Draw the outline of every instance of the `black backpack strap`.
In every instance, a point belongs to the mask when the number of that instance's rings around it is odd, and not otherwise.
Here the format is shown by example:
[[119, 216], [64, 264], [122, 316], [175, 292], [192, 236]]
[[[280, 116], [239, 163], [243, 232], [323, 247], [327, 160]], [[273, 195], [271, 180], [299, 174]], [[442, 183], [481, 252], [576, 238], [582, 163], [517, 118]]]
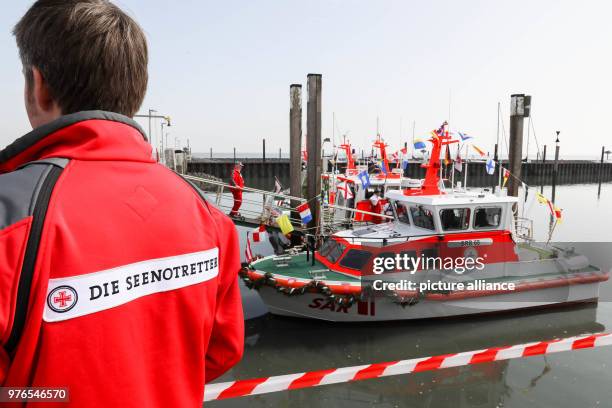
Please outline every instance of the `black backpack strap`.
[[58, 180], [69, 160], [65, 159], [56, 158], [29, 163], [19, 168], [23, 171], [32, 166], [45, 166], [44, 170], [41, 175], [31, 196], [30, 214], [33, 218], [27, 241], [26, 248], [18, 284], [15, 310], [11, 332], [4, 347], [8, 354], [12, 355], [16, 349], [25, 326], [30, 298], [32, 281], [36, 265], [42, 233], [51, 195]]

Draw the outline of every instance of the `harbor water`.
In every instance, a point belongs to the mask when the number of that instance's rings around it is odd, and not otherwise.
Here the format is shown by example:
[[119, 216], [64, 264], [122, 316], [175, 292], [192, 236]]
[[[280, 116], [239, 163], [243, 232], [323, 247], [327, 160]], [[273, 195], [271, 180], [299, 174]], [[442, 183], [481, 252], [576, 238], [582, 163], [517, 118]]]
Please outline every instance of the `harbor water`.
[[[254, 378], [460, 352], [498, 346], [535, 342], [597, 332], [612, 332], [612, 281], [602, 283], [599, 303], [561, 306], [552, 308], [482, 316], [396, 322], [383, 322], [363, 324], [343, 324], [272, 316], [267, 314], [247, 321], [244, 359], [233, 369], [215, 382]], [[612, 407], [612, 346], [561, 353], [460, 367], [427, 372], [232, 399], [207, 402], [208, 407], [438, 407]], [[597, 184], [558, 186], [556, 192], [556, 205], [563, 209], [563, 222], [555, 227], [553, 240], [569, 242], [609, 242], [612, 229], [612, 184], [603, 184], [599, 197]], [[520, 212], [534, 220], [535, 239], [546, 240], [549, 223], [549, 214], [546, 206], [532, 200], [533, 188]], [[246, 311], [259, 315], [263, 307], [256, 294], [243, 287]], [[609, 265], [610, 253], [588, 253], [591, 264]], [[254, 253], [271, 254], [269, 244], [253, 244]], [[247, 230], [241, 227], [240, 234], [243, 246]], [[551, 197], [550, 187], [544, 187], [544, 195]]]

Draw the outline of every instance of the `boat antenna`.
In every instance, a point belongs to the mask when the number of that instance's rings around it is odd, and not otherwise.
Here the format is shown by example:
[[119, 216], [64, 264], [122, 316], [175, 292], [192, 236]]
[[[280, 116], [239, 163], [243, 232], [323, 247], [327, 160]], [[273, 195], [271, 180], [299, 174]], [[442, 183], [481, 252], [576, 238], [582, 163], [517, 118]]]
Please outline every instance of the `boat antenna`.
[[400, 114], [399, 127], [399, 140], [401, 146], [402, 138], [402, 117]]
[[448, 118], [446, 122], [447, 122], [447, 130], [450, 135], [450, 131], [451, 113], [451, 88], [449, 88], [448, 101]]
[[498, 187], [500, 195], [501, 195], [502, 185], [502, 165], [501, 156], [500, 133], [500, 102], [498, 102], [497, 111], [497, 130], [496, 141], [498, 156], [497, 158], [499, 167], [498, 176]]
[[335, 136], [336, 123], [335, 118], [335, 112], [332, 112], [332, 143], [335, 147], [335, 141], [336, 143]]

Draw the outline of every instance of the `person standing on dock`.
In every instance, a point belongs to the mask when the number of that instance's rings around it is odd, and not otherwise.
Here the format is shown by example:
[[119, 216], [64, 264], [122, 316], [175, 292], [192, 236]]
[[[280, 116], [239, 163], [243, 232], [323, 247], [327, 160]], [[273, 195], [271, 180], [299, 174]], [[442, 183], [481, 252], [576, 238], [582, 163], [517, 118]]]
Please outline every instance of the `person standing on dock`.
[[242, 162], [237, 162], [234, 167], [232, 177], [231, 183], [233, 186], [231, 190], [233, 197], [234, 203], [229, 215], [233, 217], [239, 217], [240, 215], [239, 210], [241, 206], [242, 202], [242, 196], [244, 185], [244, 180], [241, 173], [243, 166], [244, 166]]
[[70, 401], [50, 405], [72, 407], [202, 407], [205, 384], [221, 375], [241, 359], [244, 343], [244, 322], [238, 280], [240, 253], [236, 228], [229, 218], [204, 200], [202, 193], [177, 174], [153, 160], [152, 147], [141, 127], [132, 119], [144, 100], [148, 79], [148, 55], [146, 38], [139, 25], [119, 8], [107, 0], [37, 0], [14, 28], [25, 80], [25, 107], [33, 130], [0, 152], [0, 387], [52, 387], [51, 394], [63, 387]]

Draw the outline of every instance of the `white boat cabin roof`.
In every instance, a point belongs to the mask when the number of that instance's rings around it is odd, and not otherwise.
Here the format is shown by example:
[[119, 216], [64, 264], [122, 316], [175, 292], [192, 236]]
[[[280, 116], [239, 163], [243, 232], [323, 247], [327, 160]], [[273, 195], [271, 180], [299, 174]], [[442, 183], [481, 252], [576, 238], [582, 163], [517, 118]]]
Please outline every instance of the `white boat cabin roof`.
[[511, 196], [498, 196], [488, 192], [478, 191], [470, 191], [450, 192], [446, 194], [414, 196], [406, 195], [402, 191], [396, 190], [386, 192], [386, 198], [392, 200], [412, 203], [424, 205], [433, 205], [437, 206], [442, 205], [449, 205], [454, 206], [459, 205], [482, 204], [490, 204], [513, 203], [518, 202], [518, 198]]

